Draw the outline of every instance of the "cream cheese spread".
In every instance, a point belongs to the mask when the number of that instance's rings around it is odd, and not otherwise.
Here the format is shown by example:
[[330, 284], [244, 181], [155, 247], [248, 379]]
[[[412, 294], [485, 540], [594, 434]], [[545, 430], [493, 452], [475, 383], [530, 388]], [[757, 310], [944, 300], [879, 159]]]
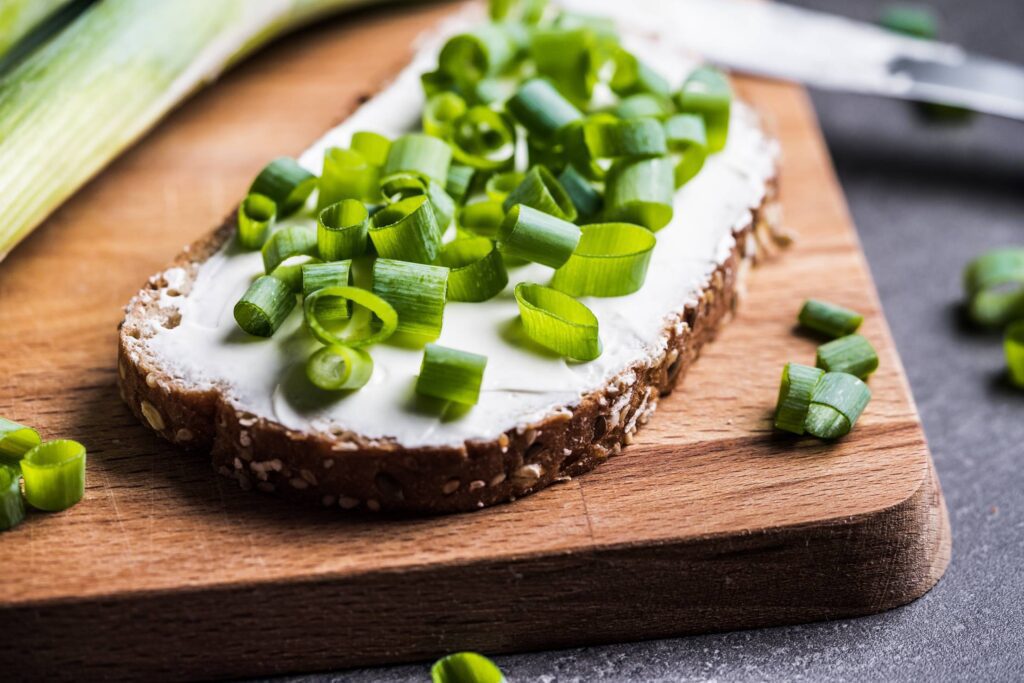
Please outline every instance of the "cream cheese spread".
[[[439, 414], [417, 398], [414, 389], [423, 350], [380, 344], [370, 349], [375, 365], [371, 382], [357, 392], [331, 396], [312, 387], [304, 377], [304, 362], [318, 346], [305, 329], [299, 306], [270, 340], [249, 337], [236, 326], [231, 309], [253, 279], [263, 272], [260, 253], [240, 251], [232, 239], [200, 266], [190, 288], [184, 282], [184, 270], [170, 269], [163, 279], [172, 284], [161, 295], [160, 306], [175, 310], [178, 324], [171, 328], [156, 326], [147, 346], [166, 372], [197, 387], [216, 386], [234, 407], [293, 429], [329, 433], [347, 429], [373, 439], [389, 439], [406, 447], [457, 446], [467, 440], [488, 439], [574, 405], [585, 393], [595, 390], [636, 363], [665, 353], [667, 318], [695, 300], [719, 263], [727, 258], [734, 244], [733, 231], [750, 223], [752, 210], [762, 202], [767, 181], [775, 175], [776, 144], [761, 131], [753, 111], [738, 102], [734, 107], [727, 148], [709, 158], [702, 172], [676, 194], [673, 221], [659, 232], [645, 284], [640, 291], [626, 297], [581, 299], [598, 316], [604, 353], [586, 364], [568, 361], [545, 351], [523, 336], [511, 290], [517, 282], [547, 283], [553, 271], [539, 264], [510, 269], [510, 286], [494, 300], [479, 304], [448, 302], [438, 343], [488, 356], [479, 404], [457, 415]], [[364, 129], [395, 137], [418, 126], [423, 99], [418, 75], [434, 66], [442, 40], [477, 19], [465, 11], [446, 22], [424, 40], [411, 64], [385, 89], [361, 106], [349, 119], [325, 135], [302, 155], [299, 163], [319, 175], [325, 147], [347, 145], [353, 133]], [[623, 43], [678, 86], [695, 64], [670, 37], [624, 30]], [[316, 225], [310, 211], [282, 223]]]

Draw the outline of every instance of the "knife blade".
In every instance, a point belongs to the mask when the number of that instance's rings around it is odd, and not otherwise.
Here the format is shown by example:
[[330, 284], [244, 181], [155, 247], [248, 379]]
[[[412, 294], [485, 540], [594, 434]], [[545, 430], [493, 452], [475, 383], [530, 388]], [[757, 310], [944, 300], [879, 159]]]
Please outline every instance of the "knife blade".
[[953, 105], [1024, 121], [1024, 66], [968, 53], [956, 45], [899, 35], [877, 26], [821, 12], [760, 0], [562, 0], [562, 4], [573, 11], [603, 13], [635, 28], [668, 33], [676, 44], [719, 66], [752, 74], [801, 82], [816, 87]]

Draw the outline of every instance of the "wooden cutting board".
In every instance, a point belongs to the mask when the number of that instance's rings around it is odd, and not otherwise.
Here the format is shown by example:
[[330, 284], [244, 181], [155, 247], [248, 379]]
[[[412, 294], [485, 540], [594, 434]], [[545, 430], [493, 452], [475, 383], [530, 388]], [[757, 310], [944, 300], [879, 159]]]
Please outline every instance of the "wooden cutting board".
[[[787, 225], [801, 236], [789, 252], [755, 270], [741, 310], [633, 444], [594, 472], [510, 504], [470, 514], [429, 519], [397, 520], [294, 507], [215, 475], [204, 455], [181, 452], [141, 426], [119, 399], [115, 378], [116, 329], [124, 302], [185, 244], [221, 222], [266, 160], [281, 153], [296, 154], [402, 65], [412, 38], [450, 8], [435, 6], [361, 12], [289, 38], [248, 62], [187, 104], [70, 201], [0, 266], [0, 353], [4, 367], [0, 414], [38, 427], [45, 438], [74, 437], [89, 446], [88, 488], [84, 502], [60, 514], [33, 513], [18, 529], [0, 536], [0, 619], [12, 634], [3, 669], [19, 678], [183, 679], [270, 674], [429, 658], [463, 648], [499, 653], [865, 615], [909, 602], [933, 587], [949, 562], [950, 540], [946, 511], [914, 404], [808, 99], [799, 87], [741, 79], [740, 93], [759, 107], [782, 142], [784, 159], [781, 183]], [[874, 398], [853, 434], [835, 445], [775, 435], [769, 427], [779, 374], [786, 360], [812, 362], [816, 342], [793, 333], [799, 302], [815, 294], [865, 312], [864, 332], [880, 350], [881, 368], [871, 381]]]

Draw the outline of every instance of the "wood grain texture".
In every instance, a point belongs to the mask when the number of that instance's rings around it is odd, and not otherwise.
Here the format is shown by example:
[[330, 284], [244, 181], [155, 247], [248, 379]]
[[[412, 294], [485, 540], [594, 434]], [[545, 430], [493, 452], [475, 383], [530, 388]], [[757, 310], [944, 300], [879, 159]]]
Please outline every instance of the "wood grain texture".
[[[240, 490], [211, 471], [206, 457], [181, 453], [142, 427], [118, 398], [115, 377], [116, 326], [128, 297], [184, 245], [218, 224], [268, 157], [298, 152], [398, 67], [413, 36], [447, 9], [437, 6], [357, 14], [287, 39], [246, 64], [185, 106], [52, 217], [0, 267], [0, 356], [6, 361], [0, 414], [35, 425], [46, 437], [71, 436], [89, 446], [89, 480], [85, 501], [63, 514], [36, 514], [0, 540], [0, 616], [29, 647], [9, 648], [17, 678], [203, 678], [276, 673], [425, 658], [458, 648], [505, 652], [863, 615], [908, 602], [927, 591], [944, 572], [950, 549], [948, 520], [917, 414], [808, 100], [795, 86], [741, 80], [742, 95], [760, 108], [783, 145], [782, 193], [787, 225], [801, 235], [788, 254], [755, 270], [739, 312], [629, 448], [594, 472], [516, 502], [471, 514], [416, 520], [383, 519], [301, 507]], [[813, 359], [815, 340], [796, 335], [791, 326], [801, 299], [816, 294], [865, 312], [864, 332], [879, 348], [882, 369], [870, 380], [875, 397], [854, 433], [834, 446], [772, 434], [769, 419], [783, 362]]]

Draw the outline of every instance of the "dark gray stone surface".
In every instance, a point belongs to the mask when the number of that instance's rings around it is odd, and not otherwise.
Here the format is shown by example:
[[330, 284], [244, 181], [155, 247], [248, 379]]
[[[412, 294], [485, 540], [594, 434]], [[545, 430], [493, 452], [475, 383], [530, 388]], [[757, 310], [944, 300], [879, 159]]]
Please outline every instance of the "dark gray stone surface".
[[[962, 265], [978, 252], [999, 245], [1024, 244], [1024, 124], [980, 116], [963, 127], [925, 126], [904, 103], [819, 91], [814, 100], [925, 425], [947, 501], [954, 537], [953, 562], [936, 589], [911, 605], [875, 616], [845, 621], [502, 657], [496, 659], [511, 681], [679, 681], [1024, 680], [1024, 392], [1011, 390], [1005, 383], [1000, 339], [962, 326], [957, 313]], [[945, 38], [980, 52], [1024, 63], [1024, 0], [944, 0], [931, 3], [942, 10]], [[429, 680], [427, 664], [294, 678], [295, 681], [410, 682]], [[800, 4], [871, 19], [885, 3], [802, 0]]]

